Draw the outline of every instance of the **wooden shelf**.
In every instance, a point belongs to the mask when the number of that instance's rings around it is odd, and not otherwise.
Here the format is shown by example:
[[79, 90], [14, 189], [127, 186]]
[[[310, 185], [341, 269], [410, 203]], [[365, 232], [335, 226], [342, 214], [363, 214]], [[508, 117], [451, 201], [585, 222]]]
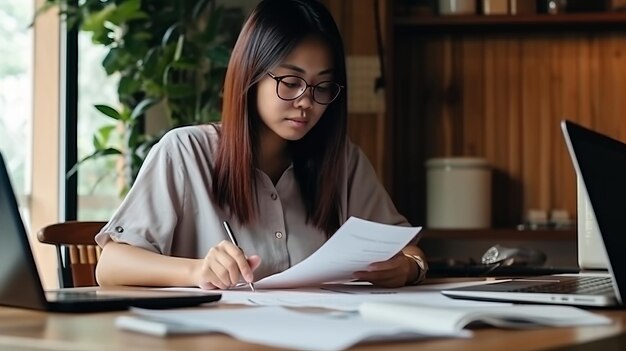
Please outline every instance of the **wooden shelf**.
[[512, 228], [476, 229], [426, 229], [423, 230], [422, 238], [425, 240], [436, 240], [440, 239], [449, 240], [493, 240], [491, 239], [506, 240], [537, 241], [565, 241], [576, 240], [576, 229], [562, 229], [520, 230]]
[[551, 15], [545, 14], [519, 15], [469, 15], [447, 16], [421, 16], [403, 17], [399, 16], [394, 18], [394, 24], [397, 29], [416, 30], [460, 30], [505, 28], [514, 29], [536, 29], [555, 28], [587, 30], [591, 28], [598, 29], [626, 28], [626, 12], [597, 12], [595, 13], [576, 13]]

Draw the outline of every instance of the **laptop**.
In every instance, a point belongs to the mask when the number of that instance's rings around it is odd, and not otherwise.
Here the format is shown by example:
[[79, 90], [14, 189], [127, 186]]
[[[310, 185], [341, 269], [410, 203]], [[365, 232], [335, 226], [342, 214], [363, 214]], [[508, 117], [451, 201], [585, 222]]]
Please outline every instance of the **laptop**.
[[626, 209], [626, 144], [576, 124], [570, 121], [562, 121], [561, 126], [568, 150], [582, 186], [586, 191], [597, 225], [601, 240], [598, 246], [606, 255], [608, 272], [582, 273], [574, 275], [556, 275], [498, 281], [488, 284], [445, 290], [441, 293], [452, 298], [498, 301], [560, 304], [584, 306], [606, 307], [623, 306], [623, 297], [626, 292], [626, 257], [625, 252], [626, 244], [625, 225]]
[[132, 287], [107, 288], [103, 287], [73, 288], [44, 291], [24, 225], [22, 221], [4, 160], [0, 153], [0, 305], [58, 312], [88, 312], [122, 310], [132, 306], [147, 308], [168, 308], [193, 306], [205, 303], [218, 301], [222, 294], [198, 291], [180, 291]]

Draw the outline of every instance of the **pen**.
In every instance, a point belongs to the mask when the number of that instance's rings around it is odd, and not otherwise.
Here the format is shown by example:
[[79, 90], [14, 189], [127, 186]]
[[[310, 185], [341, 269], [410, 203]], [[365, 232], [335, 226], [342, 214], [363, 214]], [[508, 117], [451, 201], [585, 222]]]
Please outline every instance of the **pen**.
[[[228, 222], [225, 219], [223, 222], [223, 225], [227, 234], [228, 235], [230, 240], [235, 246], [239, 247], [239, 246], [233, 233]], [[255, 292], [255, 290], [254, 286], [252, 282], [248, 283], [248, 284], [252, 291], [253, 292]]]

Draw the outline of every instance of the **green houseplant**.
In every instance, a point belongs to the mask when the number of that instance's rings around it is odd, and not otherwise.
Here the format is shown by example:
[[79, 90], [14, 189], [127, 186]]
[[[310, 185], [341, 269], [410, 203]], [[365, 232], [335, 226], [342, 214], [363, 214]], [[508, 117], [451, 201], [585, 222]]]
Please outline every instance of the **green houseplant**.
[[[75, 172], [80, 164], [91, 159], [114, 156], [122, 157], [123, 186], [120, 190], [121, 195], [125, 194], [132, 184], [147, 153], [166, 131], [179, 126], [206, 123], [220, 119], [220, 95], [231, 48], [243, 20], [241, 9], [224, 7], [211, 0], [48, 0], [39, 11], [40, 13], [56, 6], [68, 27], [91, 33], [93, 43], [107, 47], [108, 52], [101, 64], [108, 75], [116, 75], [120, 78], [117, 91], [120, 102], [119, 106], [95, 105], [96, 109], [111, 119], [111, 123], [98, 129], [93, 136], [94, 152], [83, 159], [70, 171], [70, 175]], [[159, 115], [168, 120], [168, 127], [154, 134], [146, 134], [144, 126], [147, 111], [158, 105]]]

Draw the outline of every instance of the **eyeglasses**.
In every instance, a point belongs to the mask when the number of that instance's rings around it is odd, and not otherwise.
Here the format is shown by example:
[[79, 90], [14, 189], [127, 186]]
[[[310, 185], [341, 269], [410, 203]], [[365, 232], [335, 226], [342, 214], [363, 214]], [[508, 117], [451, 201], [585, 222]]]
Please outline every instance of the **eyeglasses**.
[[338, 97], [340, 92], [343, 87], [337, 83], [330, 81], [324, 81], [315, 85], [311, 85], [301, 77], [293, 75], [277, 76], [268, 71], [268, 75], [277, 82], [276, 91], [277, 95], [281, 100], [290, 101], [297, 99], [303, 95], [310, 86], [311, 90], [311, 94], [314, 101], [322, 105], [327, 105], [333, 102]]

